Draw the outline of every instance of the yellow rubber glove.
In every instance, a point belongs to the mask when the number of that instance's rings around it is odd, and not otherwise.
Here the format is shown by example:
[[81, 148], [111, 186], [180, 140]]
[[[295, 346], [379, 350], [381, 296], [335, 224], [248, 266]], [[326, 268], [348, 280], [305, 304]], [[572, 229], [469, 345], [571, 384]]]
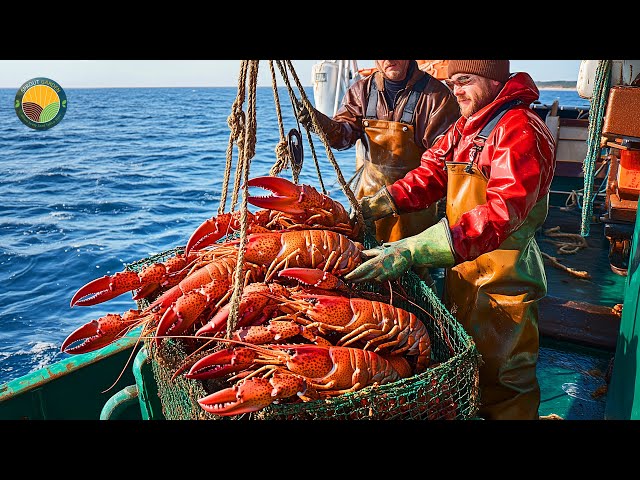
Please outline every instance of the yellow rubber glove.
[[413, 265], [433, 268], [448, 267], [455, 265], [450, 233], [447, 220], [443, 218], [436, 224], [417, 235], [393, 242], [386, 243], [379, 247], [363, 251], [364, 255], [370, 258], [344, 277], [347, 281], [355, 282], [374, 281], [381, 282], [399, 277]]
[[[398, 212], [394, 202], [385, 185], [380, 190], [373, 195], [362, 197], [359, 201], [365, 224], [368, 230], [375, 232], [375, 221], [391, 215], [398, 214]], [[350, 218], [355, 221], [356, 215], [353, 211]]]

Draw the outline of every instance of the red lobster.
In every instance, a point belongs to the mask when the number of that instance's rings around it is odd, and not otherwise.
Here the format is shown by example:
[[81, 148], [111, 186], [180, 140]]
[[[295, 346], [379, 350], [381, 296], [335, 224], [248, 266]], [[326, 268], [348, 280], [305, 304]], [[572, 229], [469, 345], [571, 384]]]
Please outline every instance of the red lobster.
[[[238, 329], [235, 333], [235, 338], [251, 343], [267, 343], [286, 340], [299, 334], [312, 341], [325, 343], [332, 342], [339, 346], [360, 346], [366, 350], [372, 350], [378, 353], [403, 354], [416, 357], [416, 373], [422, 373], [429, 365], [431, 353], [431, 340], [425, 324], [413, 313], [387, 303], [366, 298], [348, 297], [335, 293], [331, 294], [286, 289], [279, 284], [253, 284], [244, 291], [238, 310]], [[196, 336], [216, 334], [225, 328], [229, 310], [227, 305], [221, 309], [212, 320], [196, 332]], [[314, 273], [320, 280], [315, 285], [323, 283], [333, 285], [338, 281], [332, 281], [326, 272], [290, 268], [280, 272], [281, 276], [304, 278], [309, 283]], [[264, 326], [260, 325], [271, 318], [270, 324]], [[276, 312], [285, 314], [274, 318]], [[330, 339], [330, 335], [337, 336], [337, 340]]]
[[[280, 177], [265, 176], [251, 179], [246, 183], [250, 187], [260, 187], [270, 191], [275, 195], [269, 196], [248, 196], [247, 201], [253, 205], [264, 208], [253, 214], [247, 211], [248, 234], [272, 231], [318, 229], [335, 231], [354, 239], [356, 233], [348, 214], [342, 204], [319, 192], [310, 185], [298, 185]], [[240, 229], [240, 210], [232, 213], [225, 213], [207, 220], [201, 224], [191, 236], [184, 251], [187, 255], [193, 249], [200, 249], [213, 244], [223, 237]]]
[[[302, 230], [253, 234], [248, 236], [244, 258], [251, 281], [258, 281], [272, 277], [277, 271], [290, 266], [300, 266], [320, 268], [337, 275], [342, 275], [352, 270], [360, 264], [362, 245], [352, 241], [342, 234], [325, 230]], [[181, 281], [163, 294], [145, 310], [144, 315], [157, 308], [162, 315], [156, 331], [157, 339], [169, 335], [179, 335], [185, 332], [200, 319], [207, 322], [206, 314], [216, 302], [222, 301], [231, 290], [237, 257], [237, 240], [218, 245], [205, 253], [215, 259], [205, 263], [203, 254], [200, 268], [191, 270]], [[82, 292], [87, 295], [87, 288], [83, 286]], [[111, 342], [120, 337], [112, 335]]]
[[356, 348], [312, 345], [271, 345], [270, 348], [253, 346], [249, 348], [230, 348], [216, 352], [196, 362], [187, 374], [187, 378], [202, 378], [206, 371], [206, 378], [219, 378], [233, 372], [246, 372], [244, 378], [231, 387], [219, 391], [197, 400], [201, 407], [207, 412], [223, 416], [255, 412], [275, 402], [297, 396], [303, 401], [325, 398], [359, 390], [371, 385], [389, 383], [411, 376], [411, 370], [406, 361], [400, 356], [383, 357], [373, 352]]
[[187, 268], [198, 257], [194, 253], [188, 256], [183, 254], [177, 254], [163, 263], [157, 262], [142, 269], [138, 272], [132, 271], [119, 272], [111, 276], [105, 276], [94, 280], [86, 284], [76, 292], [70, 302], [70, 306], [88, 306], [98, 304], [114, 298], [124, 293], [137, 290], [133, 297], [134, 300], [146, 298], [159, 289], [173, 286], [182, 280], [187, 274]]
[[[254, 271], [261, 265], [266, 267], [264, 277], [267, 281], [278, 271], [288, 266], [321, 268], [337, 275], [342, 275], [349, 272], [359, 265], [361, 260], [360, 253], [363, 245], [351, 241], [344, 235], [326, 230], [304, 230], [300, 231], [273, 232], [248, 235], [244, 261], [254, 265]], [[156, 333], [157, 337], [183, 333], [212, 301], [218, 301], [223, 298], [223, 294], [230, 293], [231, 285], [231, 275], [229, 275], [229, 284], [221, 284], [216, 290], [218, 295], [199, 289], [199, 279], [193, 279], [189, 276], [162, 296], [154, 305], [160, 302], [166, 303], [170, 300], [174, 300], [175, 304], [171, 306], [163, 316]], [[219, 248], [234, 248], [236, 241], [225, 244]], [[188, 325], [182, 325], [185, 318], [189, 319]], [[188, 314], [182, 308], [183, 303], [187, 308]], [[258, 275], [251, 276], [255, 282]], [[189, 297], [183, 300], [180, 296]], [[232, 255], [236, 259], [237, 253]]]

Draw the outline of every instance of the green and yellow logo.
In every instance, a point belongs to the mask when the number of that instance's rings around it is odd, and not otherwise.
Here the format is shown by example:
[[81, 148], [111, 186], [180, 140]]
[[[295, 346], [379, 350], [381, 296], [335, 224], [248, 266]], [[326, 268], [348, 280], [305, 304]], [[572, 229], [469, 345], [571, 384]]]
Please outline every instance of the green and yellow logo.
[[15, 108], [17, 116], [24, 124], [33, 129], [40, 130], [46, 130], [51, 128], [59, 123], [65, 115], [67, 107], [67, 101], [66, 94], [60, 85], [56, 82], [50, 79], [42, 77], [38, 77], [25, 82], [16, 93], [15, 102]]

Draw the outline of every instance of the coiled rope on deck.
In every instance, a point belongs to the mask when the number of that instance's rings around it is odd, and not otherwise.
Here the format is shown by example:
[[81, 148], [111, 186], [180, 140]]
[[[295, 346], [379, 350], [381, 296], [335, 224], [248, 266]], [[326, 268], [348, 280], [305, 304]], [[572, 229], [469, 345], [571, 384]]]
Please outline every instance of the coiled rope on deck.
[[[556, 254], [574, 254], [583, 249], [588, 248], [588, 244], [585, 238], [578, 234], [561, 232], [559, 226], [544, 231], [544, 235], [552, 238], [544, 238], [543, 241], [553, 244], [556, 248]], [[585, 279], [591, 279], [590, 274], [586, 271], [577, 270], [562, 264], [561, 260], [544, 252], [541, 252], [542, 256], [554, 267], [559, 269], [564, 270], [574, 277]]]
[[610, 86], [611, 60], [600, 60], [595, 75], [593, 94], [591, 100], [591, 107], [589, 117], [589, 123], [587, 145], [587, 153], [583, 164], [584, 182], [583, 205], [582, 213], [581, 232], [581, 236], [588, 236], [590, 232], [590, 225], [593, 212], [593, 203], [595, 197], [592, 198], [592, 193], [595, 174], [595, 165], [601, 153], [601, 137], [603, 122], [606, 111], [606, 107]]

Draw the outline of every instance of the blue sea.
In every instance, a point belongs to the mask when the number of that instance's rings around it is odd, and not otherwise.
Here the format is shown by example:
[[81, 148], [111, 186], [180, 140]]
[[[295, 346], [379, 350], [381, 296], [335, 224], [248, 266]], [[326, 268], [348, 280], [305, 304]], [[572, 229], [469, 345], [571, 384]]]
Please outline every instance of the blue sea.
[[[17, 117], [13, 106], [16, 90], [0, 88], [0, 320], [0, 385], [70, 356], [59, 351], [63, 340], [78, 327], [108, 313], [122, 313], [137, 306], [128, 293], [96, 306], [70, 308], [70, 301], [75, 292], [88, 281], [121, 271], [128, 264], [185, 244], [193, 231], [219, 208], [230, 130], [227, 122], [238, 88], [214, 88], [65, 89], [69, 108], [61, 122], [49, 130], [37, 131], [26, 127]], [[276, 160], [275, 149], [280, 137], [277, 112], [271, 87], [259, 87], [256, 98], [257, 126], [256, 152], [250, 166], [249, 178], [268, 174]], [[349, 208], [336, 173], [318, 136], [312, 138], [326, 192]], [[561, 106], [589, 107], [589, 103], [572, 90], [542, 90], [539, 102], [550, 105], [557, 98]], [[311, 151], [303, 131], [304, 161], [300, 181], [321, 189]], [[279, 91], [284, 134], [297, 127], [286, 88]], [[332, 151], [346, 181], [354, 174], [354, 150]], [[306, 88], [307, 97], [314, 98], [311, 87]], [[233, 169], [238, 158], [236, 149], [233, 154]], [[281, 174], [290, 179], [290, 169]]]

